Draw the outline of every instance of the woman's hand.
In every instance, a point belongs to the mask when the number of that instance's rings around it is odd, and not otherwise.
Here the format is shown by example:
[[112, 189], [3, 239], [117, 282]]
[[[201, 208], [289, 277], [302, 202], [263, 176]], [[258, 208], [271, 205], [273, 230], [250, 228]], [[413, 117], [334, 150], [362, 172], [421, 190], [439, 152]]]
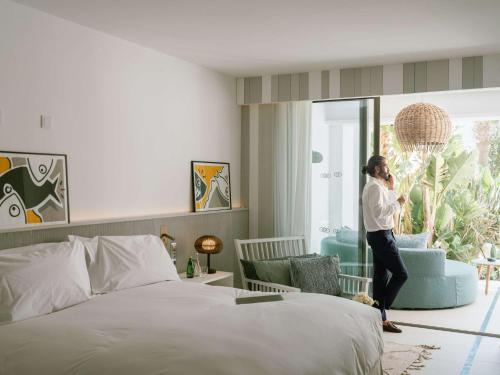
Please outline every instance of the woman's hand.
[[407, 199], [408, 198], [404, 195], [402, 195], [396, 200], [399, 202], [400, 206], [402, 206], [406, 203]]

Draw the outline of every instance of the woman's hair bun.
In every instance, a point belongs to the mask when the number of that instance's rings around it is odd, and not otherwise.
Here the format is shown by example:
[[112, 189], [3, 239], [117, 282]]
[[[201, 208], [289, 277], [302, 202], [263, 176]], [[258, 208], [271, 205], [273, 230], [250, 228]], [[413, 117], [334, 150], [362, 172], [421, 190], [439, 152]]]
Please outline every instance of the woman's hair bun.
[[363, 174], [367, 174], [368, 170], [368, 167], [367, 166], [363, 166], [362, 168], [362, 172]]

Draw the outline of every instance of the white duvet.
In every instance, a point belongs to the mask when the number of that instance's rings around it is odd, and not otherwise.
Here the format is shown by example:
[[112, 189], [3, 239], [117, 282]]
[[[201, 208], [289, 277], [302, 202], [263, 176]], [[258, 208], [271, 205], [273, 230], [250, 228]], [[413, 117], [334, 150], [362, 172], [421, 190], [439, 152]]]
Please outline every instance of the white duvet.
[[357, 375], [382, 373], [380, 361], [383, 348], [380, 314], [376, 309], [341, 298], [315, 294], [299, 293], [286, 294], [284, 301], [239, 305], [234, 304], [235, 296], [246, 292], [237, 289], [184, 282], [170, 281], [111, 293], [95, 297], [89, 301], [49, 315], [0, 326], [0, 375], [108, 374], [113, 375], [205, 374], [210, 375], [239, 374], [245, 375], [286, 374], [340, 374]]

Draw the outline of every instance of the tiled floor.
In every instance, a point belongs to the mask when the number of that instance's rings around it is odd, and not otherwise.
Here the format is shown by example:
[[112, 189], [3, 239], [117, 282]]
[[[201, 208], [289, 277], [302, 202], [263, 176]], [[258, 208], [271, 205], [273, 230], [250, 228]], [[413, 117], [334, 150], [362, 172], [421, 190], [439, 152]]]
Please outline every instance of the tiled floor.
[[[500, 374], [500, 338], [480, 337], [480, 341], [475, 355], [471, 356], [470, 355], [478, 336], [439, 331], [410, 327], [401, 327], [404, 332], [400, 334], [388, 333], [384, 333], [384, 340], [397, 343], [417, 345], [421, 344], [436, 345], [440, 346], [441, 350], [433, 350], [432, 359], [425, 362], [425, 367], [413, 373], [423, 375], [496, 375]], [[466, 362], [470, 363], [470, 369], [465, 368]]]
[[[489, 291], [488, 295], [484, 295], [484, 280], [480, 280], [477, 299], [473, 304], [465, 306], [450, 309], [428, 310], [392, 310], [388, 311], [388, 319], [401, 322], [406, 322], [473, 331], [480, 331], [482, 325], [485, 317], [491, 306], [497, 292], [500, 288], [500, 281], [490, 282]], [[491, 314], [487, 327], [485, 328], [485, 332], [500, 334], [500, 299], [498, 299]]]
[[[441, 346], [440, 350], [433, 351], [433, 359], [426, 361], [426, 365], [422, 370], [413, 372], [417, 374], [426, 375], [434, 374], [439, 375], [500, 375], [500, 338], [478, 336], [474, 335], [405, 326], [401, 326], [403, 334], [384, 333], [384, 340], [404, 344], [425, 344]], [[500, 334], [500, 299], [496, 293], [500, 293], [500, 281], [490, 283], [489, 295], [484, 295], [484, 281], [480, 281], [478, 297], [475, 303], [468, 306], [453, 309], [431, 310], [388, 310], [388, 318], [391, 320], [465, 330], [478, 331]]]

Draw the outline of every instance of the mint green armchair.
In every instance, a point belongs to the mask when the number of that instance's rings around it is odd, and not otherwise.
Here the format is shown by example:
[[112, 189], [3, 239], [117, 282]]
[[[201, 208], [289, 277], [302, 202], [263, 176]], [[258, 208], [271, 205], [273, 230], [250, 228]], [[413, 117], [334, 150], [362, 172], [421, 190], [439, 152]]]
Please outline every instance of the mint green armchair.
[[[473, 303], [477, 297], [478, 282], [477, 273], [475, 267], [456, 261], [446, 259], [444, 251], [440, 249], [410, 248], [400, 248], [400, 253], [409, 273], [408, 279], [402, 288], [393, 304], [392, 308], [399, 309], [407, 308], [412, 309], [428, 309], [456, 307]], [[342, 271], [354, 274], [361, 273], [352, 267], [357, 261], [357, 244], [339, 241], [334, 236], [323, 238], [321, 245], [321, 255], [339, 255]], [[369, 249], [369, 273], [371, 278], [372, 268], [372, 256], [371, 249]]]

